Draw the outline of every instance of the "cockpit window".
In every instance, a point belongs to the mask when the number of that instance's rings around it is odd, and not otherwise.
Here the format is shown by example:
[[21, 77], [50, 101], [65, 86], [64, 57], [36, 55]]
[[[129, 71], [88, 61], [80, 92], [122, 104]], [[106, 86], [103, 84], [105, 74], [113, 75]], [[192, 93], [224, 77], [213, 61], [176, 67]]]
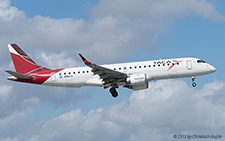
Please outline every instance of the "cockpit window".
[[197, 63], [206, 63], [206, 61], [201, 60], [197, 60]]

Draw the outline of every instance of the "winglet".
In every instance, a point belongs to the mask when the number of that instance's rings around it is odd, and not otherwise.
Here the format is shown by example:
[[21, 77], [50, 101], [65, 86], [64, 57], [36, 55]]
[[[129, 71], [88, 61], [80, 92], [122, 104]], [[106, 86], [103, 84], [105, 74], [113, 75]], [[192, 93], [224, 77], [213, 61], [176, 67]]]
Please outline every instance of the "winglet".
[[92, 63], [86, 60], [87, 59], [83, 57], [85, 56], [82, 56], [79, 52], [79, 55], [83, 61], [86, 65], [91, 65]]

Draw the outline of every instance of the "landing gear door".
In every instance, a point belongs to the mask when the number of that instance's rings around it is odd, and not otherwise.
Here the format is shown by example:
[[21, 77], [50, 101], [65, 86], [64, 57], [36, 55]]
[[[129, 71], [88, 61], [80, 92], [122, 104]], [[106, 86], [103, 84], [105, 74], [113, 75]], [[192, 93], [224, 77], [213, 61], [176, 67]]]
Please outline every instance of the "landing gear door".
[[187, 62], [187, 69], [190, 70], [192, 69], [192, 61], [191, 60], [187, 60], [186, 64]]

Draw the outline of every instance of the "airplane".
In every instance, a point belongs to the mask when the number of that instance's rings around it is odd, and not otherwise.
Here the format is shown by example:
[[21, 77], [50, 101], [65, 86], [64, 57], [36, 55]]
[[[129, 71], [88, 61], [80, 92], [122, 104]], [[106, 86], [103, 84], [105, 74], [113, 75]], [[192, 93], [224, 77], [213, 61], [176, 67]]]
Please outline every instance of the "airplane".
[[164, 59], [149, 61], [136, 62], [128, 63], [123, 63], [103, 65], [97, 65], [93, 63], [88, 61], [83, 55], [79, 54], [80, 57], [86, 66], [84, 67], [67, 68], [55, 69], [51, 69], [37, 65], [17, 44], [8, 44], [9, 51], [16, 71], [4, 70], [12, 76], [7, 77], [8, 80], [27, 83], [38, 84], [47, 86], [68, 87], [98, 86], [100, 87], [109, 88], [111, 94], [115, 99], [118, 95], [116, 88], [122, 86], [129, 89], [136, 90], [141, 90], [149, 88], [149, 81], [165, 79], [182, 78], [187, 77], [191, 77], [192, 81], [192, 87], [197, 87], [195, 82], [196, 76], [206, 75], [215, 72], [216, 68], [202, 60], [197, 58], [186, 58]]

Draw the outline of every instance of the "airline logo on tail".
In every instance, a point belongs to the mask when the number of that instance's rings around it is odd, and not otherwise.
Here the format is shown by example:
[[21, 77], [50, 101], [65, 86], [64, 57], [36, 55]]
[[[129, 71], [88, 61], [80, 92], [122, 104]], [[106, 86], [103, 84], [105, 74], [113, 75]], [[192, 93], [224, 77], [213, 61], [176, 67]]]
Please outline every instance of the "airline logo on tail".
[[8, 46], [13, 62], [16, 72], [8, 70], [5, 71], [13, 76], [8, 77], [9, 80], [12, 80], [17, 81], [30, 83], [41, 84], [45, 81], [50, 77], [52, 73], [55, 73], [63, 69], [53, 70], [37, 65], [18, 45], [14, 44], [8, 44]]
[[21, 48], [15, 44], [9, 44], [8, 47], [14, 64], [16, 71], [16, 72], [24, 74], [29, 74], [31, 73], [44, 71], [51, 70], [37, 65]]

